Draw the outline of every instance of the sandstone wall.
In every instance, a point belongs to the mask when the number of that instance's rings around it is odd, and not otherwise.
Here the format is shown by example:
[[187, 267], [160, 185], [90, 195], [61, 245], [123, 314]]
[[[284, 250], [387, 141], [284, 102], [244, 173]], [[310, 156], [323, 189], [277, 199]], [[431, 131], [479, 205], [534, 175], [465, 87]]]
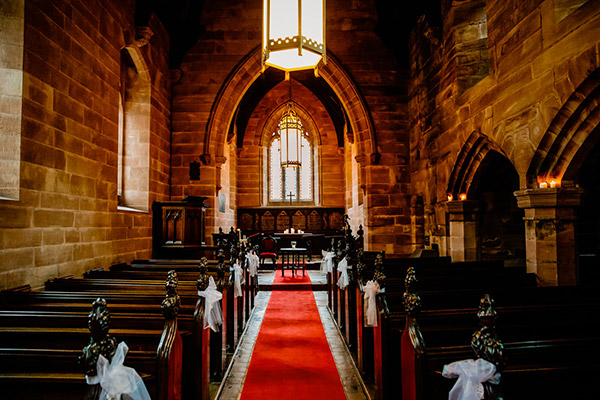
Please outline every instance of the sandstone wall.
[[[135, 40], [134, 3], [127, 1], [26, 1], [24, 11], [24, 43], [20, 180], [19, 200], [0, 200], [0, 289], [29, 283], [36, 288], [47, 279], [66, 274], [81, 275], [85, 270], [151, 256], [151, 217], [149, 212], [117, 211], [117, 136], [118, 130], [120, 50]], [[150, 26], [153, 33], [150, 43], [139, 49], [151, 77], [151, 94], [149, 146], [149, 208], [152, 201], [169, 199], [169, 158], [170, 84], [168, 77], [168, 36], [157, 18], [151, 17]]]
[[[465, 81], [464, 62], [473, 62], [473, 57], [458, 57], [462, 49], [457, 47], [457, 41], [468, 29], [464, 12], [450, 1], [444, 1], [444, 27], [430, 27], [425, 20], [414, 30], [411, 39], [411, 79], [410, 92], [411, 168], [412, 194], [424, 197], [424, 234], [438, 242], [443, 252], [447, 235], [445, 205], [450, 175], [461, 149], [472, 134], [482, 135], [489, 144], [512, 163], [519, 175], [521, 188], [528, 187], [527, 171], [543, 137], [557, 114], [577, 88], [599, 66], [600, 8], [597, 1], [569, 2], [569, 9], [565, 9], [567, 2], [534, 0], [528, 1], [512, 0], [508, 1], [488, 0], [485, 6], [488, 44], [487, 55], [480, 53], [480, 59], [489, 58], [489, 75], [462, 92], [460, 83]], [[471, 24], [481, 24], [481, 14], [471, 15]], [[472, 168], [477, 168], [478, 160]]]
[[[346, 206], [354, 216], [363, 215], [357, 207], [365, 207], [364, 220], [353, 224], [364, 223], [368, 248], [400, 254], [412, 251], [410, 232], [410, 205], [407, 195], [409, 178], [408, 167], [407, 90], [404, 84], [408, 76], [399, 73], [396, 59], [375, 34], [376, 13], [373, 1], [327, 1], [327, 48], [337, 59], [367, 106], [367, 117], [353, 122], [360, 129], [372, 123], [375, 138], [358, 137], [358, 132], [347, 132], [359, 149], [353, 158], [345, 155], [346, 146], [336, 150], [334, 143], [324, 141], [321, 156], [323, 205]], [[231, 117], [248, 84], [259, 76], [258, 61], [248, 60], [245, 56], [256, 57], [255, 51], [261, 44], [262, 1], [249, 0], [240, 2], [205, 3], [203, 14], [206, 32], [186, 56], [182, 65], [182, 80], [174, 88], [173, 111], [173, 181], [172, 194], [175, 199], [187, 193], [216, 199], [217, 191], [229, 184], [223, 178], [225, 165], [232, 155], [221, 150], [227, 136]], [[229, 202], [237, 197], [237, 206], [259, 205], [261, 200], [259, 180], [262, 173], [257, 161], [261, 151], [253, 137], [260, 126], [250, 119], [245, 137], [244, 148], [239, 151], [237, 196], [229, 190]], [[203, 163], [200, 182], [188, 182], [187, 165], [199, 158]], [[208, 233], [228, 221], [212, 207], [208, 210], [207, 223]], [[350, 200], [351, 184], [359, 181], [358, 177], [346, 180], [352, 170], [362, 176], [364, 196], [357, 194]], [[350, 89], [341, 86], [337, 95], [341, 97]], [[331, 78], [341, 82], [347, 77], [339, 76]], [[357, 104], [343, 104], [347, 110]]]

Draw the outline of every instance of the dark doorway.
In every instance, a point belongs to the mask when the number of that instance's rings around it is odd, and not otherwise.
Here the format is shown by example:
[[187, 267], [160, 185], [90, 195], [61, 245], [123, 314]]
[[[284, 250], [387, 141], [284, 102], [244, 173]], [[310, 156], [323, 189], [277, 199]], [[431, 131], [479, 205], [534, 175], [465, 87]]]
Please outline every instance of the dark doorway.
[[524, 211], [518, 208], [514, 192], [519, 189], [519, 177], [513, 165], [503, 156], [497, 152], [491, 150], [486, 156], [474, 178], [468, 198], [479, 201], [480, 205], [479, 218], [479, 226], [481, 249], [481, 260], [504, 260], [506, 266], [525, 266], [525, 240]]
[[580, 282], [600, 281], [600, 273], [598, 264], [600, 259], [600, 209], [599, 205], [600, 195], [600, 142], [598, 142], [591, 151], [581, 166], [577, 175], [576, 181], [585, 191], [582, 197], [582, 203], [578, 210], [578, 215], [576, 229], [576, 240], [579, 257], [580, 275]]

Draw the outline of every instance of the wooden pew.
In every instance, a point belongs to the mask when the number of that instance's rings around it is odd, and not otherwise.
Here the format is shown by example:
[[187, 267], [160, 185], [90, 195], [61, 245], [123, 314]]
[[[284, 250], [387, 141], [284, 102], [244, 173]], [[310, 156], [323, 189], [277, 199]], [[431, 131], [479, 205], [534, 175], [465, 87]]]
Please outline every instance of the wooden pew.
[[[544, 398], [586, 398], [597, 391], [592, 375], [600, 363], [600, 336], [590, 315], [597, 315], [600, 310], [600, 303], [570, 304], [557, 304], [529, 306], [497, 307], [501, 323], [497, 330], [495, 326], [496, 310], [487, 294], [480, 302], [479, 309], [466, 309], [436, 314], [431, 310], [428, 315], [414, 314], [419, 321], [413, 328], [420, 332], [411, 336], [407, 331], [409, 320], [402, 335], [402, 370], [404, 399], [447, 399], [449, 391], [454, 382], [440, 377], [443, 366], [455, 361], [471, 358], [483, 358], [495, 364], [502, 375], [500, 387], [506, 398], [519, 399]], [[481, 329], [473, 335], [470, 346], [466, 346], [476, 323], [476, 315], [480, 320]], [[491, 393], [499, 391], [498, 386], [489, 384], [485, 388]], [[498, 344], [495, 332], [502, 338], [505, 345]], [[422, 344], [408, 338], [422, 338]], [[407, 390], [411, 385], [418, 390]]]
[[[402, 302], [402, 296], [404, 289], [404, 282], [400, 277], [410, 259], [385, 260], [389, 268], [385, 268], [385, 281], [380, 277], [381, 283], [385, 290], [379, 297], [378, 302], [381, 313], [378, 326], [370, 329], [373, 335], [373, 341], [364, 342], [365, 327], [360, 322], [357, 331], [363, 331], [363, 342], [358, 344], [358, 359], [357, 363], [361, 368], [366, 380], [373, 380], [377, 393], [377, 398], [394, 398], [399, 395], [395, 390], [401, 390], [396, 382], [397, 371], [389, 356], [391, 353], [399, 354], [399, 336], [393, 332], [402, 332], [405, 325], [406, 315]], [[477, 300], [481, 294], [481, 290], [499, 289], [530, 288], [535, 287], [534, 277], [523, 270], [505, 268], [498, 264], [491, 263], [458, 263], [455, 271], [452, 266], [443, 260], [439, 268], [435, 267], [435, 259], [416, 259], [414, 260], [426, 260], [417, 262], [419, 271], [427, 271], [424, 280], [433, 287], [432, 293], [440, 292], [439, 300], [443, 303], [448, 296], [444, 294], [449, 290], [461, 292], [478, 289], [477, 294], [473, 294]], [[373, 368], [364, 362], [365, 355], [373, 359]], [[383, 257], [379, 255], [378, 260], [379, 269], [383, 270]], [[435, 271], [440, 271], [438, 276]]]
[[[71, 398], [81, 398], [88, 390], [83, 374], [76, 369], [76, 356], [81, 354], [81, 350], [89, 341], [89, 331], [85, 327], [88, 321], [87, 316], [83, 313], [70, 314], [41, 311], [8, 311], [2, 310], [0, 332], [0, 340], [3, 344], [0, 350], [0, 385], [3, 395], [14, 393], [20, 398]], [[192, 333], [188, 331], [179, 331], [177, 324], [177, 305], [176, 284], [168, 283], [169, 289], [168, 294], [163, 303], [164, 318], [158, 321], [152, 316], [148, 322], [141, 315], [116, 318], [123, 326], [113, 331], [119, 338], [127, 343], [130, 349], [126, 364], [135, 367], [146, 380], [152, 397], [159, 399], [172, 399], [181, 398], [182, 336], [186, 341]], [[129, 324], [125, 323], [126, 319], [132, 320]]]

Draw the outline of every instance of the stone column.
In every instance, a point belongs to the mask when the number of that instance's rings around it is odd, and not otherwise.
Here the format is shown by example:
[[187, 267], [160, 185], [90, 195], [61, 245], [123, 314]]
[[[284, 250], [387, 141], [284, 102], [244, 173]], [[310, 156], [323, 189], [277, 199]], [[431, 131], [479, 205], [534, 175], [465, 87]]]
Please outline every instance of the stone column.
[[449, 247], [450, 245], [449, 254], [453, 262], [464, 261], [474, 261], [479, 258], [480, 250], [480, 243], [478, 231], [478, 202], [465, 200], [463, 201], [450, 201], [446, 203], [447, 211], [449, 215], [449, 226], [450, 233]]
[[527, 271], [536, 273], [539, 286], [573, 285], [577, 283], [577, 252], [575, 240], [575, 231], [576, 209], [580, 205], [583, 189], [574, 187], [566, 187], [562, 188], [528, 189], [516, 191], [515, 194], [519, 207], [525, 209], [525, 215]]

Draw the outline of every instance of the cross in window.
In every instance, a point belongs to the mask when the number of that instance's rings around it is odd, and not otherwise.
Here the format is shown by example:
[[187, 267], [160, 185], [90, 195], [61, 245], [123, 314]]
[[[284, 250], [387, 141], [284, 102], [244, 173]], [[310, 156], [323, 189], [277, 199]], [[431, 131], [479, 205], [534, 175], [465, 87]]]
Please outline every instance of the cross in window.
[[292, 201], [293, 197], [294, 196], [292, 192], [290, 191], [288, 195], [285, 197], [289, 197], [290, 199], [290, 205], [292, 205]]

